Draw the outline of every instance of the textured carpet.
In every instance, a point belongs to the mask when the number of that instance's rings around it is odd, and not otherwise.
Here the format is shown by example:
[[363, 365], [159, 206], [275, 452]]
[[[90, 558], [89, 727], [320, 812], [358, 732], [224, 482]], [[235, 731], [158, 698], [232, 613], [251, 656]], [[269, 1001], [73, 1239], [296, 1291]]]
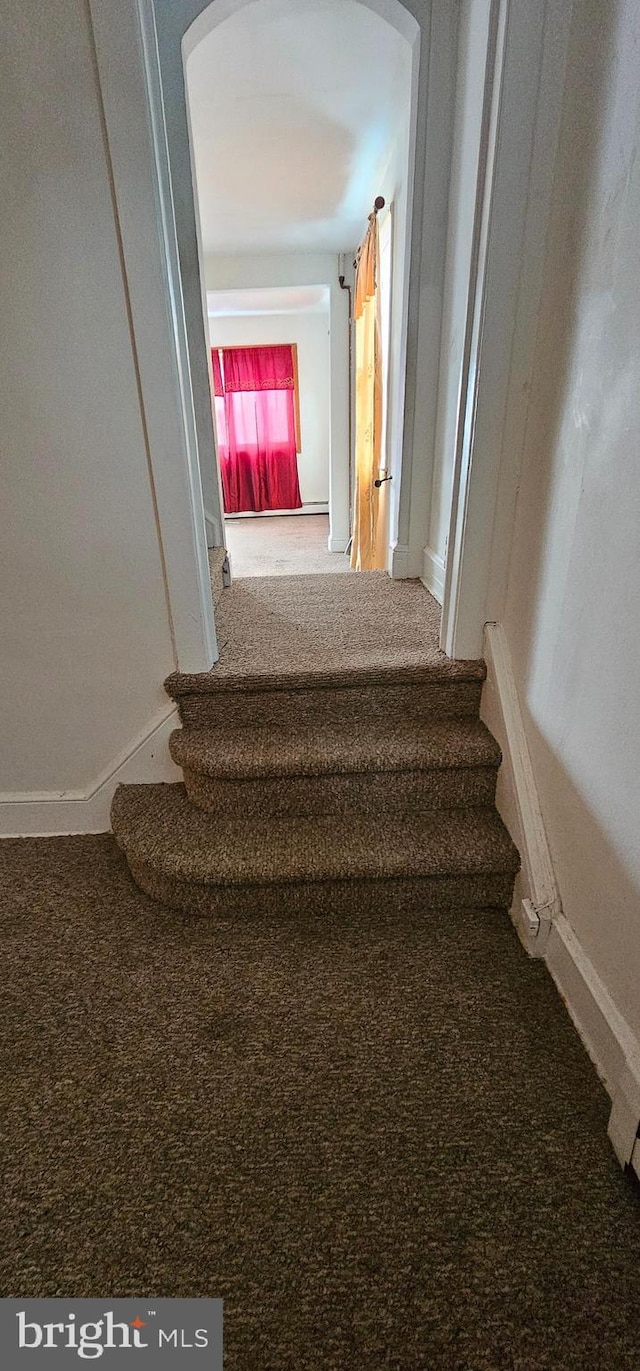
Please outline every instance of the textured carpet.
[[0, 1270], [1, 1293], [12, 1296], [223, 1295], [227, 1371], [628, 1371], [640, 1364], [640, 1209], [637, 1191], [615, 1162], [606, 1137], [608, 1102], [543, 966], [527, 961], [504, 914], [459, 910], [445, 921], [406, 916], [401, 926], [375, 912], [352, 920], [192, 920], [154, 905], [136, 890], [111, 837], [10, 841], [0, 845], [3, 956], [2, 1092], [5, 1163]]
[[213, 876], [222, 885], [269, 882], [278, 884], [309, 880], [327, 881], [443, 875], [455, 870], [470, 874], [495, 871], [515, 874], [519, 868], [519, 856], [494, 807], [389, 813], [384, 824], [373, 825], [369, 814], [351, 813], [347, 833], [341, 815], [286, 817], [281, 823], [265, 812], [250, 824], [242, 811], [228, 816], [226, 822], [191, 805], [181, 784], [151, 786], [143, 784], [119, 787], [112, 808], [114, 831], [122, 848], [166, 874], [202, 882]]
[[327, 514], [303, 515], [281, 517], [263, 517], [225, 520], [225, 539], [230, 554], [234, 577], [264, 576], [329, 573], [350, 573], [350, 559], [343, 554], [330, 553], [328, 549], [329, 519]]
[[290, 714], [287, 727], [269, 727], [229, 721], [203, 729], [186, 727], [173, 733], [169, 745], [175, 762], [183, 768], [187, 792], [194, 805], [224, 817], [234, 812], [246, 816], [294, 814], [315, 815], [364, 813], [373, 818], [393, 812], [444, 807], [493, 805], [500, 749], [480, 720], [469, 717], [422, 719], [385, 712], [374, 720], [369, 713], [355, 728], [353, 721], [319, 711], [310, 719]]
[[170, 693], [192, 687], [249, 689], [253, 680], [268, 685], [273, 679], [283, 689], [286, 677], [303, 682], [311, 678], [350, 682], [366, 672], [373, 679], [439, 676], [445, 679], [483, 677], [482, 663], [454, 663], [439, 650], [440, 607], [419, 581], [394, 581], [384, 572], [365, 572], [343, 577], [324, 575], [257, 577], [235, 580], [216, 605], [216, 627], [220, 657], [206, 682], [203, 677], [172, 676], [166, 684]]
[[518, 856], [493, 806], [499, 749], [477, 717], [484, 663], [451, 661], [438, 648], [440, 608], [419, 582], [394, 582], [383, 572], [348, 577], [317, 576], [260, 578], [236, 582], [222, 594], [216, 612], [221, 659], [210, 673], [173, 675], [164, 685], [179, 703], [183, 731], [172, 736], [172, 756], [184, 768], [185, 786], [125, 786], [118, 789], [111, 810], [112, 829], [143, 892], [180, 909], [218, 916], [226, 904], [247, 917], [286, 905], [292, 916], [368, 909], [374, 900], [397, 913], [422, 908], [447, 910], [461, 904], [509, 907]]

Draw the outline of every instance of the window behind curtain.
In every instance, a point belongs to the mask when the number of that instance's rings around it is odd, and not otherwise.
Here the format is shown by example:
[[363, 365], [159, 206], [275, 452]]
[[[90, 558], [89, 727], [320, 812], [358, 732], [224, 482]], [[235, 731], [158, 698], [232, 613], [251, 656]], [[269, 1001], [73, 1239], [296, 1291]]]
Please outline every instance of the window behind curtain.
[[214, 403], [225, 512], [233, 513], [302, 507], [297, 466], [299, 444], [297, 358], [295, 345], [272, 345], [268, 346], [213, 349]]

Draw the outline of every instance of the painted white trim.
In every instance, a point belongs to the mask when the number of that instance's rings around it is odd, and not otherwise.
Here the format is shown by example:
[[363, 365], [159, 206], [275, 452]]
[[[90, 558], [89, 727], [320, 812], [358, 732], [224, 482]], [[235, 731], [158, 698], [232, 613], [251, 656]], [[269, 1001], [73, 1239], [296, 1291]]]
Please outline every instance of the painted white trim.
[[422, 571], [422, 550], [427, 536], [436, 428], [440, 338], [444, 297], [447, 225], [457, 52], [458, 6], [446, 0], [433, 0], [427, 7], [406, 1], [421, 24], [420, 46], [414, 45], [414, 83], [418, 99], [413, 101], [410, 146], [414, 177], [409, 189], [409, 207], [405, 253], [405, 290], [402, 315], [405, 353], [400, 366], [401, 386], [397, 394], [403, 397], [400, 452], [390, 454], [393, 479], [390, 495], [390, 572], [395, 579], [418, 578]]
[[208, 572], [207, 542], [176, 237], [173, 215], [155, 36], [147, 0], [89, 0], [113, 188], [114, 210], [120, 238], [124, 283], [127, 295], [141, 410], [146, 434], [150, 481], [154, 496], [166, 591], [178, 670], [195, 672], [209, 669], [218, 658]]
[[0, 837], [46, 836], [104, 832], [110, 830], [110, 804], [118, 784], [131, 784], [180, 781], [183, 773], [174, 765], [168, 750], [169, 735], [181, 725], [175, 705], [167, 705], [98, 777], [83, 790], [60, 792], [46, 792], [12, 793], [0, 795]]
[[443, 603], [445, 580], [445, 563], [443, 558], [431, 548], [427, 546], [423, 552], [423, 570], [421, 579], [426, 588], [441, 606]]
[[336, 538], [329, 536], [327, 543], [328, 551], [331, 553], [342, 554], [346, 553], [348, 547], [351, 539], [340, 538]]
[[637, 1137], [640, 1120], [640, 1044], [615, 1004], [564, 916], [560, 915], [553, 924], [545, 957], [546, 963], [577, 1030], [612, 1100], [612, 1107], [608, 1128], [608, 1133], [621, 1166], [630, 1163], [635, 1152], [637, 1161]]
[[320, 501], [302, 505], [300, 508], [290, 509], [266, 510], [258, 512], [248, 511], [225, 516], [225, 524], [234, 522], [241, 519], [257, 519], [275, 517], [286, 517], [323, 514], [329, 514], [329, 503]]
[[526, 382], [532, 363], [541, 294], [543, 266], [561, 114], [571, 9], [563, 0], [493, 0], [496, 22], [495, 60], [487, 80], [483, 166], [477, 210], [477, 252], [471, 289], [457, 435], [441, 643], [450, 657], [475, 658], [481, 653], [484, 622], [491, 617], [488, 597], [499, 604], [508, 562], [517, 474], [526, 414]]
[[[407, 220], [402, 237], [404, 260], [400, 314], [403, 322], [401, 354], [397, 361], [395, 404], [402, 417], [400, 450], [393, 459], [395, 485], [391, 495], [390, 517], [392, 534], [412, 549], [408, 574], [417, 577], [421, 573], [424, 536], [424, 508], [430, 486], [438, 371], [438, 343], [443, 290], [448, 184], [448, 152], [453, 116], [451, 93], [455, 80], [455, 39], [458, 9], [447, 0], [362, 0], [401, 33], [412, 47], [411, 106], [408, 147]], [[349, 415], [342, 403], [332, 403], [330, 510], [333, 537], [348, 536], [348, 493], [344, 456], [344, 436]], [[202, 38], [252, 0], [216, 0], [215, 6], [202, 0], [202, 8], [182, 35], [182, 53], [185, 63]], [[185, 205], [189, 191], [183, 179], [176, 197], [182, 217], [182, 229], [193, 235], [192, 205]], [[337, 308], [337, 279], [331, 297], [331, 316]], [[423, 192], [428, 168], [429, 194]], [[168, 64], [163, 50], [164, 71]]]
[[388, 566], [389, 573], [393, 579], [408, 579], [410, 576], [410, 564], [411, 556], [409, 547], [405, 544], [396, 543], [390, 545], [389, 551]]
[[506, 637], [501, 625], [493, 623], [485, 626], [485, 653], [487, 676], [482, 695], [480, 715], [502, 748], [502, 758], [496, 794], [496, 805], [520, 853], [523, 867], [517, 879], [511, 916], [526, 949], [532, 957], [543, 957], [586, 1049], [613, 1102], [607, 1131], [621, 1165], [640, 1162], [640, 1148], [636, 1142], [640, 1115], [640, 1044], [615, 1004], [564, 915], [552, 863]]
[[[505, 632], [500, 624], [486, 624], [483, 650], [488, 671], [481, 702], [481, 717], [500, 745], [503, 759], [499, 774], [496, 795], [497, 807], [521, 854], [522, 868], [516, 883], [511, 915], [530, 955], [543, 956], [551, 921], [561, 912], [561, 904], [545, 829]], [[523, 901], [528, 901], [530, 908], [523, 908]]]

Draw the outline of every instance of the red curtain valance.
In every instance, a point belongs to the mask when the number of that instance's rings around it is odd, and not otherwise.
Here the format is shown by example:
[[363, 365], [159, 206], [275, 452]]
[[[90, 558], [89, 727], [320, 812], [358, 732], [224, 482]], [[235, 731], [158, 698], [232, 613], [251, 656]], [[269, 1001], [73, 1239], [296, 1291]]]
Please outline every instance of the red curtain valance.
[[285, 390], [295, 390], [295, 372], [292, 345], [269, 345], [267, 346], [223, 349], [223, 360], [224, 372], [223, 383], [225, 393]]

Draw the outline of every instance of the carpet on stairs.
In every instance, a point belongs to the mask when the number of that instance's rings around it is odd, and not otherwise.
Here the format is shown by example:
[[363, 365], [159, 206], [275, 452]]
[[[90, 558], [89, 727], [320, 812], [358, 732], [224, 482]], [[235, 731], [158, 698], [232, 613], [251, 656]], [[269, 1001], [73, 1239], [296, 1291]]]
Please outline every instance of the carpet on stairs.
[[212, 671], [195, 675], [175, 674], [165, 684], [179, 706], [183, 726], [171, 739], [171, 753], [184, 773], [184, 786], [126, 786], [117, 791], [112, 808], [113, 831], [141, 888], [149, 895], [194, 913], [220, 913], [227, 907], [247, 915], [284, 904], [292, 914], [368, 908], [374, 900], [388, 908], [444, 911], [457, 905], [508, 906], [519, 858], [493, 806], [499, 750], [478, 716], [484, 663], [450, 661], [438, 646], [440, 608], [419, 582], [393, 582], [384, 572], [345, 576], [318, 575], [240, 580], [224, 592], [215, 611], [222, 656]]

